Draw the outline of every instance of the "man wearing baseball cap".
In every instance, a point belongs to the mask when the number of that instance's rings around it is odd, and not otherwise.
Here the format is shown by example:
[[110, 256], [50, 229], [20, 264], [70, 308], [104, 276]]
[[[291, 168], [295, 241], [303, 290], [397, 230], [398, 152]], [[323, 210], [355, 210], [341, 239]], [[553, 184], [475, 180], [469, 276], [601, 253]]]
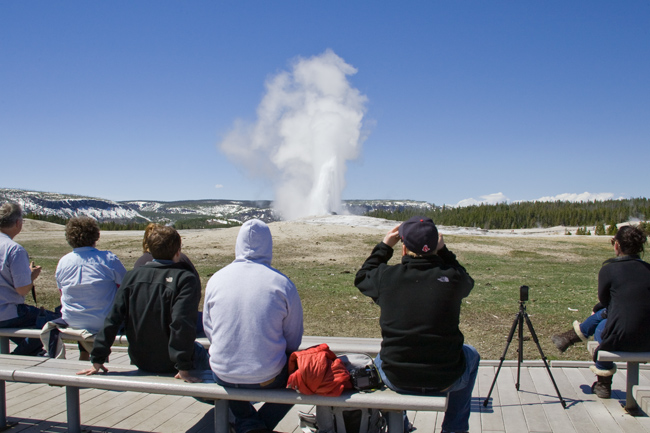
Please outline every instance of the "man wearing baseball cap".
[[[464, 337], [459, 328], [460, 307], [463, 299], [468, 296], [474, 285], [473, 280], [445, 244], [431, 218], [416, 216], [391, 229], [374, 249], [356, 275], [355, 285], [363, 294], [372, 298], [380, 307], [380, 325], [383, 337], [381, 350], [376, 359], [376, 364], [386, 386], [398, 392], [425, 395], [449, 392], [448, 406], [442, 426], [443, 432], [468, 432], [471, 396], [477, 373], [480, 356], [473, 346], [464, 344]], [[393, 254], [393, 247], [402, 240], [402, 259], [400, 264], [387, 265]]]

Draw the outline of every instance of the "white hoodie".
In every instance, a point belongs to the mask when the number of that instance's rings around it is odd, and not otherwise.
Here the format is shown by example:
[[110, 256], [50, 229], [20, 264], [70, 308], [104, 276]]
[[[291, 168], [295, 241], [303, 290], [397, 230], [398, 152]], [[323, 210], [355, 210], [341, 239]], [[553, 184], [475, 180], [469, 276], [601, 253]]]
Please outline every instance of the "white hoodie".
[[287, 354], [297, 350], [301, 342], [303, 331], [303, 314], [301, 302], [296, 288], [290, 279], [271, 267], [272, 251], [272, 238], [268, 226], [260, 220], [250, 220], [242, 225], [236, 243], [236, 260], [213, 275], [207, 283], [203, 312], [204, 330], [211, 343], [209, 351], [211, 369], [221, 380], [235, 384], [252, 384], [266, 382], [279, 374], [287, 361]]

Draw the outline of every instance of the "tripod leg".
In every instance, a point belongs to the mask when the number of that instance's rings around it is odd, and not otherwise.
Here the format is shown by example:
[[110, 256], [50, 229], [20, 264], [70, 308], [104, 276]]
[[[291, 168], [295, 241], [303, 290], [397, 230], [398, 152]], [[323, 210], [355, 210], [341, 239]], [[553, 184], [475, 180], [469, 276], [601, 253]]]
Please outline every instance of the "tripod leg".
[[520, 379], [521, 365], [523, 361], [523, 324], [524, 320], [523, 311], [522, 309], [518, 314], [519, 327], [518, 332], [518, 353], [517, 376], [517, 380], [515, 386], [518, 392], [520, 387]]
[[506, 345], [502, 355], [500, 361], [497, 371], [494, 378], [487, 396], [483, 402], [483, 406], [486, 407], [488, 403], [489, 399], [494, 387], [506, 355], [510, 344], [514, 335], [516, 329], [519, 322], [519, 312], [515, 318], [512, 325], [508, 336]]
[[524, 315], [525, 319], [533, 340], [535, 343], [541, 356], [547, 371], [561, 403], [566, 410], [566, 403], [562, 397], [553, 376], [549, 366], [546, 358], [540, 345], [532, 324], [526, 312]]

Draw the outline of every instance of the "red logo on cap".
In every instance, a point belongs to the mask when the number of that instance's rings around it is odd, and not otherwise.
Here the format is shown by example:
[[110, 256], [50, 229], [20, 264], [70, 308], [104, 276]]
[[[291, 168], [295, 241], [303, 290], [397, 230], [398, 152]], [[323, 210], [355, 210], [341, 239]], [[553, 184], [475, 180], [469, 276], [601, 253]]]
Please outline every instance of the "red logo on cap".
[[425, 253], [430, 251], [430, 247], [429, 249], [428, 245], [424, 245], [422, 249], [423, 253], [424, 251]]

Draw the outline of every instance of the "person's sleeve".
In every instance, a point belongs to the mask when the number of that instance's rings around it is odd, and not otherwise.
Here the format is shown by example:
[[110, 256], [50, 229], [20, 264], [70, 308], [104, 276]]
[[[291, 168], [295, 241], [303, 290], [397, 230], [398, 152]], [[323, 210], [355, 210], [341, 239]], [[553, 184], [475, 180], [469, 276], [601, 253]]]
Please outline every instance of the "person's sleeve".
[[301, 343], [304, 330], [303, 323], [303, 311], [301, 301], [295, 285], [291, 281], [287, 301], [287, 315], [283, 323], [283, 332], [287, 345], [287, 352], [293, 352], [298, 350]]
[[126, 269], [122, 263], [116, 255], [112, 254], [112, 265], [111, 267], [113, 271], [114, 278], [114, 282], [119, 286], [126, 273]]
[[597, 303], [596, 303], [592, 310], [595, 313], [606, 307], [600, 302], [599, 302]]
[[29, 256], [25, 249], [22, 247], [17, 247], [9, 257], [10, 261], [9, 266], [13, 282], [14, 288], [23, 287], [32, 284]]
[[111, 347], [119, 329], [122, 325], [126, 317], [128, 293], [125, 286], [120, 286], [117, 291], [113, 304], [109, 313], [104, 322], [104, 326], [95, 337], [90, 359], [92, 363], [104, 364], [111, 353]]
[[203, 309], [203, 314], [202, 319], [204, 332], [209, 342], [212, 343], [212, 335], [213, 331], [212, 324], [213, 322], [211, 317], [212, 309], [210, 304], [211, 294], [210, 285], [209, 281], [206, 289], [204, 300]]
[[193, 370], [193, 362], [194, 344], [196, 337], [196, 324], [201, 293], [201, 289], [196, 278], [191, 272], [186, 272], [179, 284], [178, 292], [172, 306], [170, 330], [169, 351], [170, 360], [175, 363], [176, 370]]
[[600, 270], [598, 276], [598, 296], [599, 302], [603, 308], [607, 308], [611, 300], [611, 279], [609, 270], [610, 270], [612, 265], [604, 265]]
[[379, 296], [379, 283], [381, 276], [381, 266], [386, 265], [393, 255], [393, 248], [380, 241], [375, 247], [358, 272], [355, 277], [355, 286], [365, 295], [370, 297], [375, 301]]
[[55, 273], [55, 278], [57, 286], [60, 292], [62, 289], [62, 280], [61, 282], [62, 277], [61, 272], [62, 274], [62, 259], [60, 259], [57, 265], [57, 267]]
[[458, 285], [459, 288], [462, 292], [462, 297], [465, 297], [469, 295], [474, 286], [474, 281], [463, 266], [459, 263], [457, 259], [455, 254], [448, 249], [446, 245], [436, 254], [447, 264], [457, 270], [459, 276]]

